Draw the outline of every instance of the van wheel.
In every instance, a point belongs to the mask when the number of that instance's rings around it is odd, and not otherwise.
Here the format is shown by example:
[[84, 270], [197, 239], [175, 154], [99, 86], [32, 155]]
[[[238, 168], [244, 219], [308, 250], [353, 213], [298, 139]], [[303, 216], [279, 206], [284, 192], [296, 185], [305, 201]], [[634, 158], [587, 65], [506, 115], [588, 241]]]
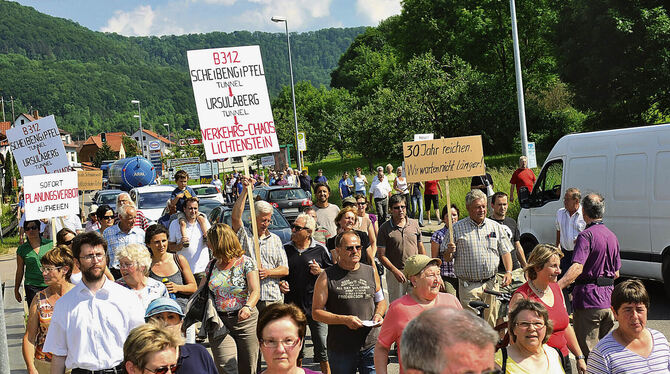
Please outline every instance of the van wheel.
[[666, 294], [667, 297], [670, 297], [670, 254], [666, 254], [664, 257], [662, 267], [663, 281]]
[[524, 251], [524, 253], [527, 260], [531, 252], [538, 243], [537, 239], [536, 239], [532, 236], [525, 236], [520, 239], [520, 243]]

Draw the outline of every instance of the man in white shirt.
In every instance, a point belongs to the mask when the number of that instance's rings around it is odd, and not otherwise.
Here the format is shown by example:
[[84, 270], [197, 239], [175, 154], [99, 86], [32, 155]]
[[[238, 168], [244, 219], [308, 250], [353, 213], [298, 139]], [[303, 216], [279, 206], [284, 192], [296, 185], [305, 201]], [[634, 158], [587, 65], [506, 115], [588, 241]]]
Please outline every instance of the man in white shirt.
[[118, 207], [119, 218], [119, 222], [113, 226], [109, 227], [103, 232], [103, 236], [109, 247], [110, 271], [116, 280], [121, 277], [119, 261], [115, 254], [117, 250], [130, 244], [140, 244], [144, 245], [145, 239], [145, 231], [139, 227], [135, 226], [137, 215], [137, 211], [135, 207], [129, 204]]
[[384, 169], [381, 165], [376, 168], [378, 173], [374, 178], [370, 188], [370, 200], [374, 202], [378, 217], [379, 226], [387, 220], [388, 216], [388, 199], [392, 190], [387, 177], [384, 174]]
[[[169, 237], [168, 248], [170, 252], [176, 252], [186, 257], [198, 284], [204, 275], [208, 263], [210, 259], [209, 252], [205, 238], [206, 232], [203, 232], [196, 219], [199, 213], [199, 200], [196, 196], [185, 199], [184, 207], [184, 211], [186, 218], [186, 231], [189, 237], [182, 237], [178, 220], [173, 220], [169, 227]], [[207, 220], [206, 225], [208, 230], [211, 225]]]
[[106, 259], [107, 243], [100, 235], [93, 231], [78, 235], [73, 241], [72, 251], [82, 274], [82, 282], [64, 295], [56, 302], [43, 350], [53, 353], [51, 374], [63, 374], [67, 368], [72, 369], [73, 374], [100, 372], [122, 372], [123, 344], [132, 329], [144, 323], [144, 307], [131, 290], [106, 279], [104, 273], [107, 263]]
[[[572, 264], [573, 253], [575, 242], [579, 233], [585, 229], [586, 225], [582, 212], [582, 208], [580, 204], [581, 196], [579, 189], [573, 187], [567, 189], [563, 199], [565, 207], [558, 210], [555, 224], [556, 228], [556, 246], [560, 248], [564, 254], [560, 264], [561, 272], [564, 276]], [[571, 290], [566, 288], [563, 291], [568, 313], [572, 308], [569, 297]]]

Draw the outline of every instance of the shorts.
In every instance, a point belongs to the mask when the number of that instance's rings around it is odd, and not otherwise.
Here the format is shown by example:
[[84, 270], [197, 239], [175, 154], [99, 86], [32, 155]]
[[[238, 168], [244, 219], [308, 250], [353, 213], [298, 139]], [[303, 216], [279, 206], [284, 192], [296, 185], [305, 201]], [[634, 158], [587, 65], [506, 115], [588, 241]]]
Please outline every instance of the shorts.
[[439, 202], [438, 195], [433, 195], [425, 194], [424, 197], [427, 212], [428, 211], [430, 211], [431, 207], [431, 202], [433, 203], [434, 209], [439, 210]]

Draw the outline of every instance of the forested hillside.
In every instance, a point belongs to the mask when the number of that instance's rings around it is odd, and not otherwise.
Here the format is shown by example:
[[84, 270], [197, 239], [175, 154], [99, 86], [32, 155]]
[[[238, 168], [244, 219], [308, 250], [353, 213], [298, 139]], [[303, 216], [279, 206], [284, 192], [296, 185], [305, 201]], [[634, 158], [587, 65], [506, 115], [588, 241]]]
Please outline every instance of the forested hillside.
[[[270, 95], [275, 97], [283, 86], [289, 84], [289, 75], [285, 34], [241, 31], [230, 33], [215, 32], [206, 34], [156, 37], [126, 37], [119, 35], [92, 31], [71, 21], [46, 15], [17, 3], [1, 0], [0, 5], [0, 93], [6, 100], [12, 95], [15, 99], [15, 112], [25, 111], [31, 107], [43, 114], [55, 114], [61, 127], [78, 135], [110, 130], [131, 132], [136, 126], [136, 107], [130, 103], [131, 99], [141, 100], [144, 125], [164, 134], [163, 123], [169, 123], [174, 129], [197, 128], [197, 119], [191, 86], [187, 73], [186, 50], [195, 49], [260, 44]], [[328, 29], [291, 35], [293, 66], [296, 81], [305, 80], [316, 86], [330, 85], [330, 72], [335, 68], [340, 57], [356, 36], [364, 32], [365, 27], [344, 29]]]

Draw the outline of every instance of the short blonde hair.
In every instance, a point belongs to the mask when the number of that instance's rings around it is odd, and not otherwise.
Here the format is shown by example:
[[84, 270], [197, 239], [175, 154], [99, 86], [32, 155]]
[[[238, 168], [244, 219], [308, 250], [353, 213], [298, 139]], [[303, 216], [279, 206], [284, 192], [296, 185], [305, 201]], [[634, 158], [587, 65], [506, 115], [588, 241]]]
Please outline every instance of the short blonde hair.
[[356, 218], [357, 220], [357, 209], [353, 207], [349, 206], [344, 208], [339, 211], [334, 221], [336, 225], [336, 227], [340, 228], [340, 222], [346, 213], [347, 213], [351, 212]]
[[543, 269], [546, 263], [550, 260], [553, 255], [559, 256], [559, 259], [563, 257], [562, 251], [557, 247], [551, 244], [544, 243], [536, 245], [530, 254], [527, 260], [527, 265], [525, 269], [527, 272], [529, 280], [535, 280], [537, 277], [537, 271]]
[[217, 259], [227, 261], [243, 255], [245, 252], [241, 247], [241, 245], [235, 233], [230, 226], [222, 223], [217, 223], [210, 228], [207, 233], [207, 238], [209, 246], [213, 256]]
[[132, 329], [123, 346], [124, 358], [124, 363], [129, 361], [138, 368], [144, 369], [147, 364], [150, 355], [171, 348], [176, 349], [185, 342], [178, 332], [158, 323], [151, 322]]
[[126, 246], [119, 248], [115, 253], [116, 258], [119, 259], [124, 258], [133, 262], [139, 267], [143, 269], [143, 272], [145, 276], [149, 274], [150, 269], [152, 261], [151, 252], [142, 244], [130, 244]]

